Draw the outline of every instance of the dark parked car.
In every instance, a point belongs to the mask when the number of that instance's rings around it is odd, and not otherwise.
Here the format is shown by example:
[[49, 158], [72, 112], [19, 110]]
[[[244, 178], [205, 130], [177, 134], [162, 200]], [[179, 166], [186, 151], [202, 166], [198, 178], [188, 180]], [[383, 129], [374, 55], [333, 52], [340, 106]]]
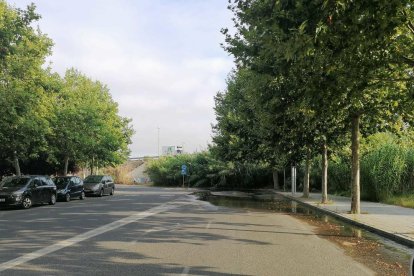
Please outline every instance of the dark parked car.
[[75, 176], [69, 176], [65, 177], [55, 177], [53, 180], [57, 188], [57, 196], [59, 200], [64, 200], [68, 202], [73, 198], [78, 198], [82, 200], [85, 198], [85, 195], [83, 182], [79, 177]]
[[86, 195], [95, 195], [102, 196], [105, 194], [113, 195], [115, 191], [115, 185], [113, 181], [111, 176], [103, 175], [90, 175], [84, 179], [84, 190]]
[[56, 187], [53, 181], [47, 176], [38, 176], [35, 175], [31, 176], [19, 176], [9, 177], [0, 182], [0, 205], [16, 206], [20, 206], [26, 209], [30, 208], [33, 204], [40, 204], [47, 203], [53, 205], [56, 203]]

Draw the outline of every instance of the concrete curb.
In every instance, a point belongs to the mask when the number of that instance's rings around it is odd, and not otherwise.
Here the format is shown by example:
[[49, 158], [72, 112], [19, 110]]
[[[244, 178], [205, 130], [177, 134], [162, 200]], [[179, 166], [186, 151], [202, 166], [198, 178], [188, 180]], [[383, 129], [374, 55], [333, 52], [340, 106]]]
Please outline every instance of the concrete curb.
[[326, 214], [336, 218], [350, 224], [361, 228], [389, 239], [400, 244], [407, 246], [414, 249], [414, 240], [409, 239], [397, 234], [391, 233], [377, 228], [364, 223], [359, 222], [350, 218], [344, 216], [336, 212], [322, 208], [306, 202], [294, 197], [277, 192], [274, 192], [277, 194], [294, 201], [304, 205], [308, 207]]

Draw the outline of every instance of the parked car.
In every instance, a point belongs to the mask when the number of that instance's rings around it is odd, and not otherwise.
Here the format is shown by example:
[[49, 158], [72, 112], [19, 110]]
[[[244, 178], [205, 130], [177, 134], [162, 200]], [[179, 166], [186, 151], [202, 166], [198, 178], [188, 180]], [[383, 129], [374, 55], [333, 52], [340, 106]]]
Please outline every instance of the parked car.
[[75, 176], [65, 176], [67, 177], [61, 176], [63, 177], [55, 177], [53, 180], [57, 188], [57, 196], [58, 200], [64, 200], [68, 202], [73, 198], [78, 198], [82, 200], [85, 198], [85, 195], [83, 182], [79, 177]]
[[47, 203], [53, 206], [56, 202], [57, 195], [56, 193], [57, 189], [53, 181], [47, 176], [30, 175], [28, 176], [19, 176], [9, 177], [0, 182], [0, 205], [16, 206], [20, 206], [26, 209], [30, 208], [33, 205]]
[[115, 185], [111, 176], [105, 175], [90, 175], [84, 179], [84, 190], [86, 195], [97, 195], [101, 197], [105, 194], [113, 195], [115, 191]]

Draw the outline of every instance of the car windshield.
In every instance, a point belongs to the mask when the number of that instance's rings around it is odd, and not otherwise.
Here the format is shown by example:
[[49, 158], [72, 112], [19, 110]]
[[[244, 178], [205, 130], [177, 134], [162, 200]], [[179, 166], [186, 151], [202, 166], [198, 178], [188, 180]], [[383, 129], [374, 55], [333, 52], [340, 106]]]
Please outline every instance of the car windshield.
[[101, 181], [103, 177], [104, 176], [90, 175], [92, 176], [88, 176], [84, 181], [84, 183], [97, 183], [101, 182]]
[[13, 188], [24, 187], [28, 182], [30, 178], [7, 178], [0, 183], [0, 187], [5, 188]]
[[58, 189], [64, 189], [66, 187], [70, 180], [70, 178], [66, 177], [57, 177], [59, 178], [55, 178], [54, 181], [55, 184]]

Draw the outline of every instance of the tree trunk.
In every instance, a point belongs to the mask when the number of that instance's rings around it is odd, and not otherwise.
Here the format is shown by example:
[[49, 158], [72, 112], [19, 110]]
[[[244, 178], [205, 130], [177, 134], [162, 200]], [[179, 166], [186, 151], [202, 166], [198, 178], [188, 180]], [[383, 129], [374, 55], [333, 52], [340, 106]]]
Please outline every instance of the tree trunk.
[[304, 185], [303, 192], [303, 197], [305, 198], [309, 198], [310, 182], [310, 172], [311, 164], [310, 155], [310, 151], [308, 148], [307, 153], [305, 167]]
[[14, 150], [13, 157], [13, 163], [15, 170], [17, 176], [21, 176], [21, 172], [20, 168], [19, 161], [17, 154], [16, 150], [15, 152]]
[[359, 133], [359, 129], [360, 117], [361, 116], [357, 115], [352, 118], [352, 146], [351, 144], [352, 154], [352, 191], [351, 214], [360, 214], [360, 171], [359, 148], [360, 140]]
[[64, 176], [67, 176], [68, 172], [69, 158], [70, 157], [66, 156], [64, 158]]
[[324, 204], [328, 203], [327, 185], [328, 179], [328, 162], [327, 149], [327, 145], [325, 142], [323, 146], [322, 161], [322, 203]]
[[276, 190], [280, 190], [278, 175], [278, 171], [277, 170], [273, 170], [273, 177], [274, 189]]
[[94, 167], [93, 162], [93, 158], [91, 163], [90, 164], [90, 168], [89, 166], [90, 171], [90, 175], [93, 175], [93, 169]]

